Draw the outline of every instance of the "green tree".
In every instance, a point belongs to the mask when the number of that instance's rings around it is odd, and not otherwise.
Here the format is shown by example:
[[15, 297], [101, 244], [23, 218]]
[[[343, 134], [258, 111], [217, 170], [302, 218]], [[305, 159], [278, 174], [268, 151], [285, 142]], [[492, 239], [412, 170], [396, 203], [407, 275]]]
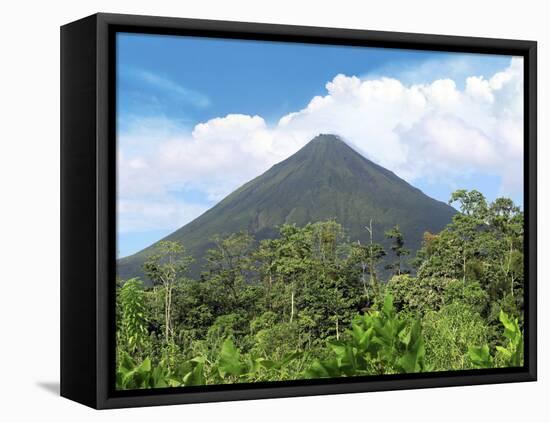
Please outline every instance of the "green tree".
[[134, 356], [142, 356], [148, 342], [147, 319], [147, 311], [145, 305], [145, 294], [143, 288], [143, 284], [137, 277], [124, 282], [117, 292], [117, 309], [119, 312], [119, 318], [117, 322], [117, 336], [119, 343], [119, 347], [124, 349]]
[[173, 241], [160, 241], [157, 246], [154, 253], [148, 257], [144, 265], [144, 269], [146, 274], [151, 280], [155, 286], [161, 286], [164, 291], [164, 324], [165, 340], [168, 344], [173, 335], [172, 326], [172, 294], [176, 284], [187, 272], [193, 260], [192, 257], [185, 254], [185, 249], [181, 243]]
[[372, 219], [370, 219], [369, 226], [365, 227], [369, 235], [369, 240], [366, 244], [362, 244], [359, 240], [351, 244], [347, 264], [351, 271], [351, 277], [357, 277], [360, 279], [364, 294], [369, 302], [371, 301], [370, 291], [372, 291], [374, 299], [380, 299], [381, 294], [379, 285], [378, 270], [379, 263], [386, 254], [384, 248], [378, 243], [374, 242], [374, 232]]
[[417, 253], [418, 277], [439, 277], [461, 279], [465, 288], [468, 280], [477, 280], [489, 295], [491, 303], [499, 301], [508, 293], [514, 297], [516, 288], [521, 291], [523, 283], [523, 213], [508, 199], [500, 198], [489, 204], [479, 191], [458, 190], [452, 194], [450, 203], [458, 203], [460, 212], [455, 215], [452, 222], [439, 234], [426, 237], [422, 249]]
[[466, 216], [475, 218], [481, 221], [485, 220], [487, 218], [488, 206], [486, 199], [479, 191], [475, 190], [467, 191], [469, 190], [461, 189], [453, 192], [448, 203], [451, 204], [458, 202], [461, 213]]
[[393, 240], [393, 244], [391, 245], [391, 249], [397, 258], [396, 262], [387, 265], [385, 269], [390, 269], [394, 271], [397, 275], [401, 275], [402, 271], [402, 257], [406, 256], [410, 254], [410, 250], [404, 247], [404, 237], [397, 224], [393, 228], [385, 232], [386, 237]]
[[504, 198], [498, 198], [489, 206], [489, 212], [490, 224], [501, 237], [503, 242], [506, 246], [506, 252], [502, 261], [501, 268], [505, 278], [509, 280], [510, 295], [514, 296], [514, 289], [516, 284], [523, 282], [523, 229], [524, 227], [523, 214], [520, 209], [510, 199]]
[[311, 225], [307, 225], [303, 228], [299, 228], [294, 225], [283, 225], [280, 229], [280, 237], [273, 240], [272, 248], [274, 248], [276, 259], [274, 263], [274, 268], [277, 273], [287, 297], [289, 300], [289, 322], [292, 323], [297, 312], [297, 295], [303, 287], [307, 285], [308, 281], [307, 275], [312, 265], [312, 229]]
[[277, 258], [276, 251], [276, 244], [270, 239], [266, 239], [261, 241], [258, 248], [253, 253], [252, 259], [255, 265], [255, 269], [258, 275], [260, 282], [264, 289], [264, 303], [267, 310], [273, 310], [274, 289], [277, 282], [276, 263]]
[[346, 312], [353, 303], [346, 280], [342, 277], [343, 265], [342, 256], [345, 245], [345, 235], [344, 228], [332, 219], [324, 222], [318, 222], [312, 225], [312, 247], [313, 253], [312, 262], [313, 266], [308, 272], [310, 280], [315, 281], [308, 284], [309, 292], [308, 298], [312, 300], [308, 306], [313, 309], [321, 309], [326, 316], [328, 321], [332, 322], [336, 339], [340, 338], [341, 324], [347, 319]]
[[251, 268], [251, 252], [253, 243], [253, 239], [247, 232], [240, 232], [224, 237], [217, 235], [212, 238], [215, 247], [206, 251], [206, 271], [203, 276], [212, 283], [220, 288], [219, 295], [229, 296], [232, 306], [238, 305], [240, 291], [246, 282], [248, 274]]
[[388, 282], [386, 289], [392, 296], [397, 310], [421, 317], [426, 313], [432, 311], [438, 311], [444, 304], [444, 293], [447, 286], [453, 280], [441, 277], [414, 277], [410, 275], [403, 274], [401, 275], [394, 275]]

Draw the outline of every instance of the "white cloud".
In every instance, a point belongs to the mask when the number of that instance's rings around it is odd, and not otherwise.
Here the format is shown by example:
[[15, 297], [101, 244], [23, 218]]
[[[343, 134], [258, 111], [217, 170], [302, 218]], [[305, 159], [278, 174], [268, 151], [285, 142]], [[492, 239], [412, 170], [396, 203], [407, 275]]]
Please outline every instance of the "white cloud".
[[[203, 192], [211, 203], [219, 200], [239, 186], [295, 152], [318, 133], [336, 133], [369, 158], [411, 182], [422, 178], [441, 181], [452, 181], [454, 177], [475, 172], [500, 176], [505, 193], [522, 188], [523, 105], [523, 59], [514, 58], [509, 67], [489, 78], [474, 75], [461, 82], [462, 90], [453, 79], [440, 79], [427, 84], [410, 85], [391, 78], [362, 79], [355, 76], [338, 75], [326, 84], [326, 95], [312, 98], [305, 108], [284, 116], [275, 125], [268, 125], [262, 117], [237, 114], [231, 114], [200, 123], [191, 130], [163, 120], [141, 121], [138, 131], [129, 131], [119, 136], [119, 198], [132, 204], [132, 221], [140, 220], [139, 211], [152, 226], [158, 221], [170, 223], [174, 218], [171, 229], [177, 228], [196, 215], [205, 204], [180, 204], [171, 206], [164, 197], [156, 203], [167, 210], [163, 213], [149, 204], [149, 198], [185, 188]], [[119, 212], [124, 216], [126, 212], [123, 207]]]
[[119, 199], [117, 202], [117, 230], [122, 233], [127, 233], [140, 232], [152, 230], [172, 230], [184, 225], [207, 210], [207, 206], [185, 202], [173, 196], [167, 195], [161, 195], [139, 199]]

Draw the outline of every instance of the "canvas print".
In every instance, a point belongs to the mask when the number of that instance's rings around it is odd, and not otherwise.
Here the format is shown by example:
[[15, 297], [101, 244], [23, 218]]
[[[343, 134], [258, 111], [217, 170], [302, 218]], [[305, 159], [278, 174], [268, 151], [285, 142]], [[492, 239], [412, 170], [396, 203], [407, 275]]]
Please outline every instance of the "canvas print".
[[524, 156], [523, 58], [508, 56], [127, 33], [116, 34], [116, 181], [116, 386], [117, 390], [148, 389], [291, 381], [517, 367], [523, 366], [524, 284]]

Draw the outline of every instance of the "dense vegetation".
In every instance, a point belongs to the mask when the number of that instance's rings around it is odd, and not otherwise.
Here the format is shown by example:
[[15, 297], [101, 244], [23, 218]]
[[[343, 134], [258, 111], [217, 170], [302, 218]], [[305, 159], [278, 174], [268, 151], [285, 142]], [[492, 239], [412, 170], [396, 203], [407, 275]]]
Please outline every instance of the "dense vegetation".
[[[117, 281], [117, 389], [130, 389], [368, 375], [518, 366], [523, 365], [523, 213], [510, 199], [500, 198], [489, 204], [478, 191], [459, 190], [452, 194], [450, 202], [460, 209], [449, 225], [438, 234], [425, 233], [422, 247], [413, 258], [398, 225], [385, 233], [391, 245], [387, 250], [370, 236], [367, 242], [349, 240], [342, 226], [332, 219], [301, 226], [281, 225], [278, 237], [257, 242], [248, 233], [242, 232], [212, 239], [215, 246], [206, 253], [206, 264], [199, 280], [189, 278], [189, 268], [194, 259], [186, 254], [184, 246], [174, 241], [163, 241], [143, 266], [152, 286], [147, 288], [138, 278]], [[377, 222], [365, 221], [365, 232], [372, 234]]]

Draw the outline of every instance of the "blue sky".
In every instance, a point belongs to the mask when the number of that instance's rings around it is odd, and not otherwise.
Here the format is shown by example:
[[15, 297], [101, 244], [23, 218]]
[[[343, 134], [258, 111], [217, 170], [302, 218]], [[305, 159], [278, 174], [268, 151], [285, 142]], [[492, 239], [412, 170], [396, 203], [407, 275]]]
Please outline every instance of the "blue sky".
[[[511, 132], [518, 133], [517, 91], [518, 66], [511, 66], [511, 57], [382, 49], [131, 34], [117, 34], [117, 146], [119, 155], [118, 214], [118, 256], [124, 256], [136, 252], [188, 222], [242, 184], [300, 148], [317, 129], [336, 131], [367, 157], [389, 168], [432, 197], [446, 202], [453, 187], [477, 188], [491, 198], [507, 194], [521, 203], [518, 181], [502, 182], [508, 173], [518, 174], [517, 139], [507, 140], [498, 130], [510, 124]], [[510, 164], [510, 171], [504, 173], [489, 155], [503, 149], [511, 152], [499, 159]], [[406, 151], [422, 139], [415, 150], [436, 151], [437, 163]], [[481, 145], [478, 156], [468, 164], [469, 146], [460, 142], [464, 133], [473, 144], [473, 155], [477, 150], [475, 140]], [[448, 147], [461, 158], [455, 166]], [[486, 114], [491, 126], [479, 121]], [[383, 95], [383, 101], [376, 103], [376, 95]], [[456, 94], [456, 103], [447, 102]]]

